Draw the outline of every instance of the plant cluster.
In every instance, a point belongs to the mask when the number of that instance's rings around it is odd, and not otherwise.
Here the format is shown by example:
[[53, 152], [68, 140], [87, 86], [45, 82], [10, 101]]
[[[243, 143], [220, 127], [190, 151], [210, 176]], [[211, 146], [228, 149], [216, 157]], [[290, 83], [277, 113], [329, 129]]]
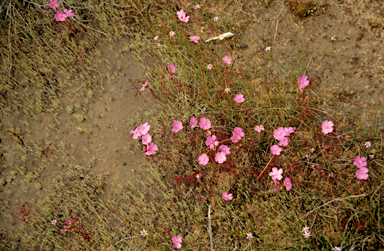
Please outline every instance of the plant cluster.
[[[225, 18], [220, 15], [214, 17], [207, 15], [207, 6], [198, 3], [193, 8], [158, 2], [151, 17], [142, 12], [150, 7], [139, 1], [129, 1], [152, 34], [152, 38], [144, 42], [144, 46], [153, 46], [161, 61], [161, 68], [149, 69], [148, 79], [139, 91], [150, 91], [161, 101], [158, 109], [152, 113], [155, 123], [145, 123], [130, 131], [135, 139], [142, 139], [138, 147], [145, 152], [147, 160], [140, 182], [147, 188], [146, 192], [135, 191], [131, 184], [119, 185], [109, 200], [100, 200], [105, 185], [101, 177], [91, 177], [89, 168], [68, 166], [67, 178], [58, 177], [56, 185], [37, 209], [27, 207], [28, 203], [21, 203], [19, 219], [28, 224], [17, 233], [10, 233], [0, 242], [5, 248], [76, 249], [90, 250], [98, 248], [144, 250], [167, 250], [171, 249], [194, 250], [223, 250], [235, 247], [247, 250], [265, 249], [270, 250], [344, 250], [352, 248], [378, 250], [383, 247], [383, 229], [381, 218], [384, 213], [382, 188], [384, 184], [383, 139], [377, 125], [342, 125], [334, 115], [322, 110], [315, 95], [316, 85], [312, 73], [307, 71], [304, 57], [300, 59], [296, 68], [289, 72], [284, 80], [255, 71], [237, 63], [232, 54], [229, 42], [225, 40], [216, 45], [201, 42], [200, 24], [208, 24], [213, 28], [212, 33], [219, 35]], [[273, 42], [259, 46], [259, 52], [264, 54], [264, 61], [272, 60]], [[57, 22], [63, 21], [71, 13], [65, 10], [56, 17]], [[56, 0], [51, 0], [49, 5], [54, 9], [58, 7]], [[132, 49], [141, 50], [140, 46], [133, 42]], [[14, 139], [24, 142], [13, 130]], [[287, 94], [287, 89], [295, 88], [296, 92]], [[22, 239], [23, 243], [19, 245], [17, 239]], [[152, 23], [162, 24], [155, 28]], [[76, 13], [70, 21], [76, 20]]]

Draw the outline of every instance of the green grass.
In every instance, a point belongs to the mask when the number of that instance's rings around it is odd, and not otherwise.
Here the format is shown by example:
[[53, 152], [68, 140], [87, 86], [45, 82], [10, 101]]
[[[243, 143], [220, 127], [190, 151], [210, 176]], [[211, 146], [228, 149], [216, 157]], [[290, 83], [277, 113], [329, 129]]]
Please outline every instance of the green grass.
[[[253, 63], [253, 69], [240, 64], [234, 59], [231, 65], [224, 64], [221, 58], [232, 53], [229, 40], [204, 44], [202, 39], [196, 44], [189, 41], [188, 36], [200, 35], [199, 24], [211, 27], [213, 36], [221, 35], [223, 24], [215, 23], [203, 3], [200, 10], [184, 9], [191, 18], [189, 24], [177, 20], [175, 3], [134, 1], [109, 4], [95, 1], [90, 5], [66, 1], [67, 6], [75, 6], [76, 20], [58, 23], [52, 19], [54, 11], [48, 7], [43, 7], [48, 13], [40, 13], [38, 5], [10, 4], [19, 14], [1, 24], [2, 88], [1, 108], [7, 116], [17, 116], [22, 113], [34, 118], [38, 112], [53, 112], [64, 108], [80, 121], [85, 119], [75, 104], [61, 108], [60, 97], [69, 94], [76, 95], [79, 86], [71, 83], [82, 79], [88, 96], [92, 96], [94, 70], [90, 66], [91, 59], [85, 51], [94, 51], [95, 42], [100, 39], [113, 42], [123, 35], [135, 36], [130, 46], [138, 57], [139, 51], [150, 50], [160, 58], [162, 64], [149, 70], [149, 87], [161, 102], [158, 108], [151, 111], [156, 124], [151, 124], [153, 141], [160, 147], [158, 153], [148, 157], [142, 183], [146, 190], [145, 194], [138, 192], [129, 184], [118, 186], [112, 198], [100, 200], [106, 185], [103, 177], [92, 177], [86, 167], [68, 165], [69, 170], [65, 177], [58, 177], [56, 186], [49, 189], [46, 199], [40, 202], [20, 202], [20, 214], [7, 216], [10, 221], [22, 221], [26, 224], [17, 231], [2, 233], [1, 246], [3, 250], [29, 249], [34, 250], [94, 250], [99, 248], [104, 250], [172, 250], [172, 235], [183, 235], [182, 250], [209, 250], [212, 243], [215, 250], [231, 250], [237, 247], [243, 250], [330, 250], [337, 245], [346, 250], [378, 250], [383, 247], [384, 238], [382, 218], [384, 214], [382, 187], [384, 183], [383, 134], [379, 131], [376, 118], [372, 118], [372, 127], [360, 124], [352, 118], [348, 121], [339, 121], [336, 116], [319, 108], [320, 101], [314, 93], [312, 73], [307, 71], [309, 59], [304, 56], [291, 64], [291, 69], [285, 69], [283, 78], [272, 75], [270, 70], [261, 66], [274, 58], [263, 50], [274, 43], [258, 45], [265, 58]], [[212, 124], [211, 133], [230, 146], [231, 153], [222, 165], [214, 161], [214, 151], [209, 151], [205, 144], [207, 132], [199, 128], [191, 128], [188, 123], [192, 116], [211, 119]], [[281, 126], [297, 128], [280, 156], [273, 156], [269, 148], [278, 142], [273, 138], [273, 131]], [[283, 168], [285, 177], [291, 177], [293, 188], [287, 192], [283, 185], [276, 193], [272, 179], [268, 175], [273, 167]], [[43, 148], [32, 145], [22, 138], [18, 128], [3, 125], [3, 129], [19, 144], [24, 151], [41, 153]], [[368, 158], [369, 178], [365, 182], [355, 177], [356, 168], [352, 163], [357, 155]], [[228, 141], [235, 127], [242, 127], [246, 135], [238, 144]], [[322, 120], [332, 120], [335, 124], [335, 130], [326, 136], [321, 132]], [[297, 78], [308, 74], [311, 84], [302, 90], [297, 87]], [[61, 233], [66, 221], [78, 217], [80, 224], [72, 224], [69, 232]], [[184, 129], [177, 133], [171, 132], [173, 120], [183, 121]], [[199, 165], [197, 159], [201, 153], [208, 153], [210, 160], [207, 166]], [[232, 98], [239, 93], [245, 94], [245, 102], [238, 105]], [[220, 197], [226, 191], [233, 194], [234, 200], [225, 201]], [[301, 232], [304, 226], [310, 227], [311, 237], [306, 239]], [[265, 131], [258, 133], [252, 128], [260, 124], [264, 125]], [[175, 74], [167, 70], [169, 62], [176, 66]], [[136, 16], [132, 22], [119, 18], [126, 15]], [[79, 31], [70, 42], [69, 35], [75, 29]], [[141, 229], [147, 229], [149, 236], [140, 236]], [[246, 239], [246, 233], [253, 233], [255, 239]], [[366, 141], [373, 143], [369, 149], [363, 145]], [[94, 20], [91, 27], [82, 20]], [[201, 181], [194, 178], [198, 172], [202, 174]], [[213, 64], [213, 70], [207, 70], [207, 64]], [[50, 222], [56, 218], [58, 222], [54, 227]], [[174, 38], [169, 36], [170, 31], [176, 31]], [[224, 92], [225, 87], [232, 90], [228, 93]], [[25, 173], [31, 180], [36, 177]], [[152, 39], [159, 34], [158, 42]]]

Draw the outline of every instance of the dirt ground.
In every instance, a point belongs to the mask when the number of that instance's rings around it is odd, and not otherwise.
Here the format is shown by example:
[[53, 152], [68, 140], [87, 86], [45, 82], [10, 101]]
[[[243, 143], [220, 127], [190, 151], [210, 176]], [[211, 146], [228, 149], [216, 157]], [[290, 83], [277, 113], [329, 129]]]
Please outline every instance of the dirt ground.
[[[123, 39], [111, 51], [106, 43], [100, 43], [97, 47], [102, 52], [100, 56], [95, 56], [95, 64], [100, 73], [99, 84], [91, 93], [80, 85], [75, 96], [62, 98], [63, 109], [55, 115], [46, 113], [37, 114], [37, 120], [25, 117], [7, 117], [3, 114], [0, 122], [7, 126], [12, 125], [21, 128], [24, 139], [29, 142], [33, 142], [44, 148], [43, 157], [39, 158], [30, 153], [24, 153], [17, 148], [17, 143], [2, 131], [0, 132], [2, 160], [0, 169], [1, 173], [0, 196], [2, 212], [0, 219], [0, 227], [8, 229], [4, 213], [17, 213], [17, 198], [27, 201], [43, 199], [47, 188], [54, 184], [57, 175], [64, 176], [68, 165], [79, 165], [89, 169], [84, 172], [102, 176], [107, 174], [106, 181], [107, 185], [131, 182], [137, 185], [138, 189], [142, 189], [136, 180], [140, 170], [145, 164], [145, 153], [139, 149], [140, 144], [138, 140], [133, 140], [129, 131], [146, 122], [151, 124], [146, 112], [155, 107], [156, 102], [148, 89], [142, 93], [138, 91], [146, 79], [144, 62], [139, 62], [123, 47], [129, 40]], [[299, 77], [307, 67], [314, 95], [323, 101], [318, 104], [336, 112], [342, 120], [347, 114], [361, 116], [364, 122], [373, 124], [375, 116], [379, 117], [381, 129], [384, 125], [383, 109], [384, 73], [383, 43], [384, 35], [384, 5], [382, 0], [364, 1], [319, 0], [312, 14], [302, 19], [294, 16], [289, 10], [289, 4], [284, 1], [248, 1], [240, 8], [236, 1], [229, 1], [219, 5], [213, 1], [208, 1], [206, 5], [212, 13], [212, 18], [223, 12], [221, 19], [230, 20], [234, 25], [229, 29], [236, 35], [230, 40], [235, 44], [248, 46], [243, 49], [233, 49], [228, 56], [234, 59], [235, 66], [242, 65], [252, 70], [262, 67], [271, 67], [276, 75], [287, 78], [285, 74], [293, 64], [298, 65], [303, 53], [310, 63], [300, 68]], [[264, 49], [268, 46], [272, 46], [275, 64], [262, 59], [267, 53]], [[202, 40], [215, 36], [210, 26], [202, 27]], [[182, 2], [180, 7], [192, 12], [194, 6], [189, 2]], [[31, 174], [31, 179], [24, 182], [24, 177], [18, 174], [21, 170]], [[78, 98], [78, 105], [67, 111], [66, 107], [73, 102], [73, 97]], [[87, 118], [83, 121], [79, 121], [73, 114], [82, 114]], [[116, 77], [108, 79], [103, 76], [109, 71]], [[110, 71], [106, 66], [106, 59], [114, 65]], [[153, 58], [146, 58], [153, 65], [157, 61]], [[229, 31], [222, 24], [223, 33]], [[28, 121], [29, 127], [21, 122]]]
[[[29, 126], [23, 128], [23, 137], [26, 142], [34, 142], [43, 148], [43, 158], [38, 158], [27, 152], [25, 160], [21, 161], [20, 157], [24, 154], [17, 148], [17, 144], [1, 130], [3, 162], [1, 168], [1, 177], [5, 181], [1, 186], [0, 200], [3, 204], [3, 211], [9, 213], [16, 213], [18, 204], [17, 198], [21, 198], [24, 202], [33, 199], [42, 200], [47, 192], [43, 190], [55, 184], [57, 175], [64, 177], [69, 165], [85, 167], [84, 175], [93, 174], [100, 178], [106, 178], [107, 187], [105, 192], [111, 192], [113, 185], [124, 184], [130, 182], [140, 189], [141, 187], [136, 178], [145, 163], [145, 153], [136, 146], [142, 144], [137, 140], [133, 140], [129, 131], [146, 122], [151, 123], [151, 119], [144, 114], [156, 106], [156, 101], [152, 96], [148, 88], [143, 92], [138, 91], [147, 78], [145, 66], [136, 60], [131, 53], [124, 49], [127, 39], [118, 43], [110, 49], [106, 43], [102, 43], [97, 47], [101, 52], [101, 56], [94, 58], [100, 74], [99, 87], [91, 91], [92, 95], [85, 88], [75, 91], [80, 95], [75, 95], [75, 99], [81, 100], [79, 107], [73, 105], [73, 110], [70, 114], [65, 108], [73, 103], [74, 97], [63, 98], [62, 102], [64, 109], [55, 116], [49, 113], [38, 114], [36, 121], [25, 117], [15, 118], [3, 116], [1, 120], [5, 125], [12, 124], [20, 125], [20, 121], [28, 121]], [[11, 171], [18, 170], [20, 166], [24, 166], [26, 173], [39, 174], [39, 177], [25, 182], [20, 174], [12, 174]], [[81, 122], [73, 115], [82, 114], [87, 118]], [[110, 71], [106, 65], [106, 60], [114, 63]], [[2, 213], [0, 226], [7, 227]], [[109, 80], [104, 77], [108, 73], [114, 76]], [[4, 201], [10, 202], [6, 207]], [[6, 181], [10, 177], [10, 183]]]

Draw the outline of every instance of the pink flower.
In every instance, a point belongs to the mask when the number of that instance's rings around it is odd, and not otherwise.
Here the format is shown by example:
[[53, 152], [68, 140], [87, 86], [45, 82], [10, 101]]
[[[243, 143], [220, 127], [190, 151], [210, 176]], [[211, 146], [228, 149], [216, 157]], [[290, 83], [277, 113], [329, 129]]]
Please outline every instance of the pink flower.
[[144, 228], [141, 232], [140, 230], [140, 235], [143, 236], [149, 235], [148, 234], [147, 232]]
[[217, 16], [213, 18], [214, 21], [218, 21], [219, 20], [219, 16], [218, 18]]
[[55, 226], [57, 222], [57, 220], [52, 220], [51, 223], [52, 224]]
[[155, 36], [154, 39], [155, 40], [157, 41], [159, 36]]
[[57, 0], [50, 0], [49, 6], [55, 10], [58, 6], [59, 8], [59, 3], [58, 5]]
[[62, 232], [68, 231], [66, 230], [70, 227], [67, 226], [64, 226], [64, 229], [60, 230]]
[[147, 88], [148, 82], [147, 80], [144, 85], [143, 83], [142, 89], [141, 87], [140, 91], [144, 91], [145, 89], [146, 86]]
[[201, 175], [200, 173], [196, 175], [197, 180], [198, 179], [201, 179], [202, 173]]
[[313, 148], [311, 148], [310, 151], [312, 153], [316, 150]]
[[226, 160], [226, 156], [224, 152], [217, 152], [215, 157], [215, 161], [219, 163], [220, 164], [225, 162]]
[[195, 9], [199, 9], [200, 7], [200, 5], [198, 4], [193, 8]]
[[367, 166], [367, 163], [366, 159], [367, 161], [366, 157], [362, 156], [364, 157], [356, 156], [355, 161], [352, 163], [359, 168], [363, 168]]
[[241, 103], [245, 101], [244, 96], [243, 94], [237, 94], [239, 95], [235, 95], [234, 101], [238, 103]]
[[372, 160], [374, 157], [374, 155], [368, 155]]
[[190, 17], [188, 16], [186, 16], [186, 12], [185, 12], [182, 10], [181, 10], [177, 12], [178, 17], [180, 21], [187, 23], [188, 22]]
[[366, 147], [367, 148], [371, 147], [371, 142], [368, 141], [364, 143]]
[[145, 146], [146, 145], [150, 143], [152, 139], [150, 135], [148, 134], [147, 134], [143, 136], [142, 138], [142, 142]]
[[136, 130], [130, 130], [130, 133], [133, 133], [133, 139], [137, 139], [138, 137], [143, 136], [139, 133], [141, 132], [138, 132], [138, 128], [134, 129]]
[[233, 134], [235, 137], [239, 137], [241, 139], [245, 135], [242, 128], [239, 127], [235, 127], [233, 133]]
[[271, 48], [272, 47], [267, 47], [266, 46], [265, 51], [269, 51]]
[[168, 66], [168, 69], [173, 73], [175, 73], [175, 67], [171, 62]]
[[72, 219], [68, 219], [68, 221], [64, 223], [68, 225], [72, 223], [74, 221]]
[[172, 38], [175, 34], [175, 32], [174, 31], [170, 31], [169, 34]]
[[189, 20], [190, 16], [186, 16], [182, 18], [179, 18], [180, 21], [187, 23]]
[[247, 233], [247, 237], [245, 238], [250, 239], [254, 238], [252, 233]]
[[285, 136], [290, 136], [290, 134], [294, 132], [296, 129], [296, 127], [288, 127], [290, 128], [287, 127], [283, 129], [285, 130], [287, 135]]
[[233, 199], [233, 195], [231, 194], [226, 193], [228, 192], [223, 192], [222, 197], [225, 201], [232, 200]]
[[265, 130], [264, 126], [262, 125], [258, 126], [255, 126], [254, 130], [258, 132], [259, 133], [264, 130]]
[[54, 17], [56, 20], [57, 21], [65, 21], [67, 16], [61, 11], [58, 11], [54, 16]]
[[190, 41], [196, 43], [198, 43], [198, 40], [201, 38], [199, 36], [195, 35], [196, 36], [189, 37]]
[[333, 131], [333, 127], [334, 125], [332, 121], [325, 120], [322, 122], [321, 129], [322, 127], [322, 132], [325, 134], [331, 133]]
[[277, 145], [272, 145], [270, 149], [272, 154], [275, 155], [280, 155], [280, 154], [282, 150], [282, 148]]
[[301, 76], [303, 77], [299, 77], [297, 80], [299, 88], [303, 89], [304, 88], [309, 85], [308, 76]]
[[233, 135], [231, 138], [230, 138], [233, 143], [236, 143], [240, 141], [241, 139], [241, 137]]
[[328, 177], [329, 176], [330, 177], [334, 177], [334, 173], [333, 172], [329, 173]]
[[304, 237], [308, 239], [311, 235], [310, 232], [305, 232], [303, 235]]
[[291, 141], [286, 137], [282, 137], [284, 138], [280, 140], [278, 144], [280, 146], [284, 146], [284, 147], [288, 146], [289, 141]]
[[213, 65], [212, 64], [208, 64], [207, 67], [207, 69], [211, 70], [213, 67]]
[[68, 17], [74, 16], [74, 12], [73, 14], [72, 10], [69, 10], [65, 9], [64, 12], [67, 18]]
[[309, 229], [311, 229], [307, 226], [305, 226], [302, 231], [303, 232], [309, 232]]
[[204, 116], [203, 118], [201, 118], [199, 125], [200, 128], [204, 130], [208, 130], [211, 126], [211, 122], [210, 120], [205, 118]]
[[208, 146], [211, 148], [209, 149], [214, 149], [216, 145], [217, 146], [219, 145], [219, 141], [215, 140], [218, 138], [214, 135], [210, 136], [208, 136], [206, 142], [206, 146]]
[[198, 121], [195, 117], [191, 117], [190, 122], [190, 126], [192, 127], [196, 127], [198, 122]]
[[335, 246], [336, 247], [332, 248], [332, 251], [341, 251], [343, 250], [339, 247]]
[[286, 135], [287, 137], [287, 134], [284, 128], [283, 127], [279, 127], [279, 128], [274, 130], [274, 138], [279, 141], [281, 141]]
[[172, 131], [176, 133], [180, 131], [181, 129], [182, 131], [183, 125], [182, 127], [182, 122], [176, 120], [175, 119], [173, 123], [173, 127]]
[[284, 181], [284, 185], [285, 185], [287, 191], [291, 190], [292, 186], [290, 178], [286, 177]]
[[181, 17], [185, 17], [186, 16], [186, 12], [185, 12], [182, 10], [178, 11], [177, 10], [177, 15], [180, 20]]
[[152, 155], [156, 154], [157, 149], [158, 151], [158, 146], [152, 142], [148, 145], [147, 144], [147, 148], [145, 154], [148, 155]]
[[226, 93], [230, 92], [230, 88], [225, 88], [224, 92]]
[[136, 130], [142, 135], [140, 136], [146, 135], [150, 129], [150, 124], [149, 126], [147, 121], [145, 124], [141, 124]]
[[277, 193], [278, 191], [280, 186], [276, 184], [274, 185], [274, 189]]
[[225, 155], [229, 155], [230, 153], [230, 148], [226, 145], [221, 145], [218, 149], [219, 152], [223, 152]]
[[281, 180], [283, 178], [282, 173], [283, 173], [283, 169], [279, 168], [281, 169], [277, 169], [275, 166], [273, 169], [272, 167], [272, 172], [270, 172], [269, 176], [271, 176], [273, 180]]
[[172, 238], [172, 242], [173, 240], [174, 244], [172, 248], [174, 249], [177, 248], [175, 249], [180, 249], [181, 247], [182, 240], [182, 236], [180, 235], [176, 236], [173, 236]]
[[206, 153], [201, 154], [198, 158], [198, 160], [200, 165], [204, 165], [204, 166], [208, 164], [209, 158]]
[[368, 168], [362, 167], [364, 168], [359, 168], [356, 172], [355, 174], [357, 178], [357, 179], [361, 180], [365, 180], [368, 179], [369, 176], [368, 171], [369, 171]]
[[232, 59], [227, 56], [224, 56], [222, 59], [223, 62], [227, 64], [231, 64], [232, 60]]

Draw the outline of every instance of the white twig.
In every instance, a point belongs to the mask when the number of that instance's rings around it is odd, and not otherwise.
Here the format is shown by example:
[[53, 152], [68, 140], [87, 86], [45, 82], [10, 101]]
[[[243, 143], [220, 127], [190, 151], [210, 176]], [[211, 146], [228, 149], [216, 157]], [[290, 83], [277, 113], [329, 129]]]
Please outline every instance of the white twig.
[[234, 251], [238, 249], [237, 242], [236, 240], [235, 243], [235, 248], [231, 251]]
[[209, 205], [208, 215], [209, 223], [209, 229], [210, 241], [211, 251], [214, 251], [213, 246], [213, 239], [212, 235], [211, 222], [211, 215], [210, 217], [211, 210], [211, 206]]
[[226, 38], [229, 38], [235, 35], [234, 33], [228, 32], [223, 34], [222, 34], [217, 37], [212, 38], [205, 41], [206, 42], [208, 42], [212, 40], [216, 40], [218, 39], [222, 40]]

